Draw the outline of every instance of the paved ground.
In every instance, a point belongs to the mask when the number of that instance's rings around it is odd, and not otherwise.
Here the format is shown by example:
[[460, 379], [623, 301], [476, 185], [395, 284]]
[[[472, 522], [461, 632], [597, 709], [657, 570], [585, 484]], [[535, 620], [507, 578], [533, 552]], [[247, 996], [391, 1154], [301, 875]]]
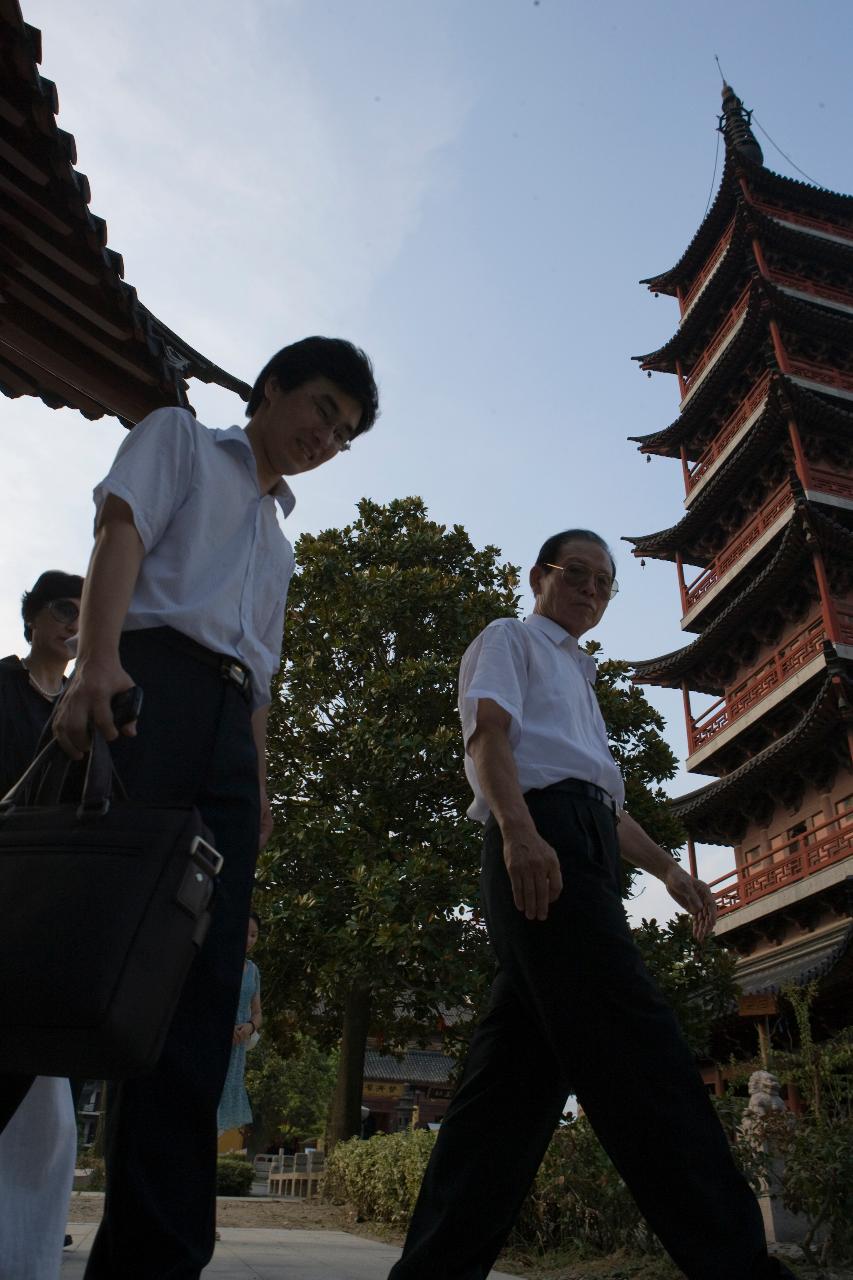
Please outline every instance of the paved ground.
[[[285, 1230], [250, 1228], [220, 1228], [221, 1241], [217, 1244], [214, 1259], [204, 1272], [205, 1280], [351, 1280], [385, 1280], [391, 1266], [401, 1254], [398, 1248], [339, 1231], [317, 1230]], [[62, 1280], [82, 1280], [96, 1224], [73, 1225], [68, 1228], [74, 1239], [73, 1245], [65, 1250], [61, 1274]], [[490, 1280], [520, 1280], [493, 1271]]]

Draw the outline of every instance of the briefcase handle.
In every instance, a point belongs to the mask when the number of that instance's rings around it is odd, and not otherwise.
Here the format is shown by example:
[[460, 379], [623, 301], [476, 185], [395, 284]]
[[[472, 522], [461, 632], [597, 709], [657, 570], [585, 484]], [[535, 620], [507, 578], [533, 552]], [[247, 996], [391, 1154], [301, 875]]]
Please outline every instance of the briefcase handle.
[[[0, 801], [0, 816], [7, 814], [12, 808], [59, 804], [67, 782], [70, 769], [76, 764], [61, 748], [55, 739], [51, 739], [38, 753], [26, 771]], [[102, 816], [109, 811], [114, 786], [122, 798], [127, 798], [127, 793], [114, 767], [108, 744], [99, 730], [93, 728], [77, 814], [78, 818]], [[118, 694], [113, 703], [117, 728], [137, 716], [141, 705], [141, 691], [134, 687], [134, 698]], [[131, 708], [136, 713], [131, 717], [128, 713]]]

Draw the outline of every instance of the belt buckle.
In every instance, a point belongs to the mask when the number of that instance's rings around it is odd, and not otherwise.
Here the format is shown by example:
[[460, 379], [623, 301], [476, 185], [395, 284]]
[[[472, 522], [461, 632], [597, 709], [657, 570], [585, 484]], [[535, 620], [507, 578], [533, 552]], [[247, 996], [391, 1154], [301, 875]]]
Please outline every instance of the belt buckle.
[[223, 677], [228, 680], [242, 690], [245, 690], [248, 684], [249, 676], [245, 668], [239, 662], [224, 659], [221, 666], [221, 673]]

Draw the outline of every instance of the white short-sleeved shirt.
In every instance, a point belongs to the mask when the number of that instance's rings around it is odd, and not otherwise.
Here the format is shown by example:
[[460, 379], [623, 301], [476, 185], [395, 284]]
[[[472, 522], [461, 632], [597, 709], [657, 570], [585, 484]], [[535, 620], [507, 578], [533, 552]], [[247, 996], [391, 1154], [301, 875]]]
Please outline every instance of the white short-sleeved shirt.
[[245, 431], [238, 426], [216, 431], [201, 425], [187, 409], [165, 408], [151, 413], [130, 431], [118, 451], [111, 470], [93, 492], [98, 519], [107, 495], [113, 494], [129, 504], [145, 553], [123, 630], [170, 626], [214, 651], [239, 659], [251, 672], [253, 710], [270, 702], [270, 679], [279, 665], [286, 598], [296, 559], [291, 546], [278, 525], [276, 504], [287, 517], [296, 502], [284, 480], [267, 496], [260, 491], [253, 451]]
[[501, 706], [511, 718], [509, 738], [522, 792], [571, 778], [596, 784], [613, 798], [621, 811], [624, 803], [624, 786], [621, 773], [610, 752], [604, 722], [593, 688], [596, 677], [595, 659], [580, 650], [576, 639], [554, 621], [534, 613], [523, 620], [502, 617], [489, 624], [466, 650], [459, 670], [459, 708], [466, 750], [465, 771], [475, 796], [467, 816], [485, 823], [490, 811], [480, 789], [474, 762], [467, 752], [468, 743], [475, 730], [478, 699], [489, 698]]

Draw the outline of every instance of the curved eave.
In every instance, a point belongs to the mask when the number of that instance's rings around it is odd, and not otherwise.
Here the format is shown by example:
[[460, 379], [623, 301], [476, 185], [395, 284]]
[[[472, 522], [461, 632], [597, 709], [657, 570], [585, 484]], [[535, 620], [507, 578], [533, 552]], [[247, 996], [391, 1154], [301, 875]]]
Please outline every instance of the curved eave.
[[822, 303], [817, 299], [810, 301], [791, 296], [778, 286], [765, 283], [765, 290], [774, 315], [778, 319], [785, 321], [792, 327], [853, 344], [853, 315], [835, 309], [828, 303]]
[[[671, 810], [695, 834], [701, 830], [703, 839], [718, 843], [730, 843], [726, 834], [718, 836], [714, 823], [716, 814], [754, 796], [768, 784], [776, 784], [780, 774], [790, 765], [798, 763], [811, 746], [822, 744], [833, 728], [848, 723], [853, 713], [848, 709], [853, 695], [849, 678], [833, 671], [824, 680], [812, 704], [795, 727], [735, 770], [702, 788], [669, 801]], [[835, 684], [839, 679], [843, 685], [840, 691]]]
[[[790, 578], [809, 551], [804, 521], [800, 517], [789, 524], [773, 557], [759, 574], [712, 620], [699, 637], [686, 646], [655, 658], [631, 662], [636, 680], [641, 683], [678, 688], [685, 679], [692, 690], [720, 697], [724, 688], [700, 677], [702, 664], [716, 655], [737, 632], [745, 620], [756, 615], [764, 605], [778, 600], [779, 586]], [[809, 523], [817, 535], [822, 549], [833, 552], [853, 564], [853, 533], [817, 508], [809, 508]]]
[[742, 198], [737, 182], [735, 170], [727, 158], [724, 164], [720, 184], [713, 202], [703, 220], [678, 262], [668, 270], [640, 281], [648, 287], [650, 291], [674, 295], [678, 287], [698, 273], [722, 234], [735, 209], [736, 205]]
[[41, 34], [24, 22], [17, 0], [0, 0], [0, 138], [3, 144], [0, 166], [4, 182], [4, 230], [6, 251], [0, 275], [0, 390], [8, 396], [33, 395], [50, 407], [72, 407], [91, 419], [112, 413], [128, 424], [161, 404], [187, 404], [187, 377], [198, 377], [242, 394], [246, 385], [190, 347], [139, 302], [135, 289], [124, 281], [123, 258], [108, 246], [106, 222], [89, 210], [89, 180], [74, 168], [77, 159], [75, 139], [57, 125], [58, 97], [55, 84], [40, 75]]
[[[790, 399], [795, 410], [804, 415], [803, 420], [816, 425], [831, 424], [846, 432], [853, 428], [853, 409], [848, 411], [812, 390], [800, 386], [778, 371], [774, 371], [767, 401], [774, 399], [781, 404], [783, 395]], [[692, 445], [693, 436], [702, 419], [693, 413], [691, 406], [671, 424], [659, 432], [629, 439], [637, 443], [641, 452], [675, 458], [680, 457], [680, 448], [684, 444], [687, 461], [696, 462], [703, 451], [701, 447]]]
[[[630, 357], [644, 370], [675, 373], [677, 360], [687, 358], [693, 353], [700, 354], [703, 347], [710, 339], [722, 319], [722, 308], [717, 312], [720, 302], [733, 293], [732, 286], [743, 273], [747, 245], [745, 236], [740, 235], [730, 245], [712, 278], [707, 284], [700, 300], [690, 311], [672, 338], [655, 352]], [[753, 267], [753, 274], [757, 281], [757, 268]], [[709, 322], [709, 313], [714, 319]]]
[[748, 216], [764, 247], [768, 242], [794, 253], [849, 270], [853, 272], [853, 240], [845, 243], [835, 239], [828, 239], [815, 233], [805, 226], [796, 227], [785, 223], [759, 209], [752, 207]]
[[848, 230], [853, 230], [853, 195], [835, 191], [777, 173], [763, 165], [759, 166], [744, 160], [741, 165], [745, 176], [754, 183], [756, 192], [766, 193], [770, 192], [783, 200], [796, 196], [805, 203], [828, 214], [835, 214], [839, 219], [840, 224]]

